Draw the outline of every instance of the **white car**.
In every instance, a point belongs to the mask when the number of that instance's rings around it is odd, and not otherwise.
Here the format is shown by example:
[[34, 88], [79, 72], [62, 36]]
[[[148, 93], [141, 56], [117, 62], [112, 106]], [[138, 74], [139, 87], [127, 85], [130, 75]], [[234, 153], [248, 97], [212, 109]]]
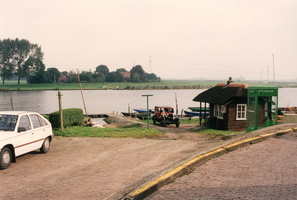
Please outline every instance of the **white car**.
[[38, 149], [43, 153], [47, 153], [50, 148], [50, 143], [53, 137], [52, 127], [50, 122], [42, 116], [36, 112], [18, 111], [0, 111], [0, 169], [4, 169], [8, 168], [11, 162], [16, 162], [16, 157]]

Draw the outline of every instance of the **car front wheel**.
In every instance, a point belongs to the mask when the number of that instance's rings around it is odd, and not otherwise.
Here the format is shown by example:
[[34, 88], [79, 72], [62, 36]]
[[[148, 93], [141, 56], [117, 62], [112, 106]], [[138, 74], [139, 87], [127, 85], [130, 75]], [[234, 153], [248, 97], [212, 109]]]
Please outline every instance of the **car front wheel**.
[[47, 153], [49, 151], [50, 147], [50, 140], [48, 136], [44, 141], [42, 147], [41, 146], [40, 150], [42, 153]]
[[0, 169], [7, 169], [10, 165], [12, 158], [11, 150], [9, 148], [5, 147], [1, 150], [0, 157]]

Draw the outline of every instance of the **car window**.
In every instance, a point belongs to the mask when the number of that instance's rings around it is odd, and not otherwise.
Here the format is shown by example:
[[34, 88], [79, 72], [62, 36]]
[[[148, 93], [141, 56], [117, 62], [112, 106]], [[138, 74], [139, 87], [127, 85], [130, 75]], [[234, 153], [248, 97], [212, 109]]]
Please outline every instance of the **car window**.
[[0, 115], [0, 130], [10, 131], [14, 131], [16, 123], [17, 122], [18, 116], [14, 115]]
[[44, 125], [43, 124], [41, 117], [37, 115], [30, 115], [31, 120], [33, 125], [33, 128], [37, 128]]
[[27, 130], [30, 130], [31, 129], [30, 120], [29, 122], [29, 118], [26, 114], [24, 117], [23, 115], [20, 119], [19, 127], [23, 127]]
[[46, 127], [48, 124], [49, 123], [45, 120], [43, 120], [43, 123]]

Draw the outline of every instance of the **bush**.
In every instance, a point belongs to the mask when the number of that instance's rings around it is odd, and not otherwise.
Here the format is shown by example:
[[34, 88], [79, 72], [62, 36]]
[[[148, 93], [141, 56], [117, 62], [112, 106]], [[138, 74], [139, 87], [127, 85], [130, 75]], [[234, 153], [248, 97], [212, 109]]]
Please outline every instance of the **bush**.
[[[84, 118], [83, 111], [80, 109], [75, 108], [72, 108], [68, 109], [64, 109], [63, 112], [63, 127], [72, 126], [82, 125]], [[49, 114], [49, 120], [51, 123], [53, 128], [60, 128], [61, 124], [60, 123], [60, 112], [58, 111], [54, 112]]]

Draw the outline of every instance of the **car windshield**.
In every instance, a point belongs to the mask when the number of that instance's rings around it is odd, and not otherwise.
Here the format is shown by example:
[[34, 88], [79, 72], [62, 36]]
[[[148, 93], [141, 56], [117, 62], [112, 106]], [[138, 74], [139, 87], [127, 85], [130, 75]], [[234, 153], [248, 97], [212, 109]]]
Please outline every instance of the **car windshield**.
[[19, 116], [13, 115], [0, 115], [0, 130], [10, 131], [14, 131], [18, 117]]

